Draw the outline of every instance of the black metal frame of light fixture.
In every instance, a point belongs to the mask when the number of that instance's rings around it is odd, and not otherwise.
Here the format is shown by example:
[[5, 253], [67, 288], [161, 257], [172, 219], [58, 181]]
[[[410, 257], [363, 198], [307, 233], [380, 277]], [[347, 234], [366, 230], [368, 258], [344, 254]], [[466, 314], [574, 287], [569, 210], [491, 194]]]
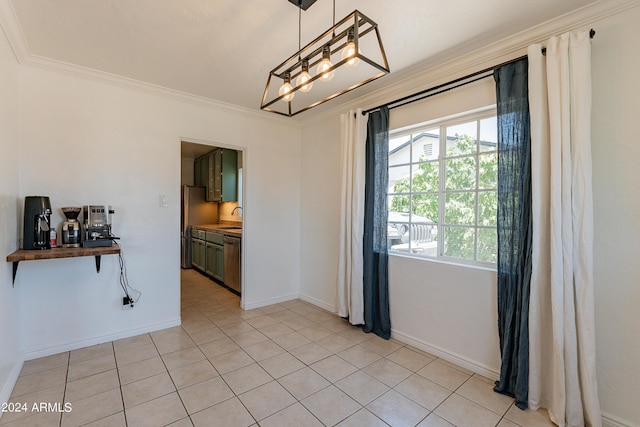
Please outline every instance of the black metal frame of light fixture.
[[[355, 10], [272, 70], [269, 74], [261, 104], [261, 109], [267, 111], [286, 116], [291, 117], [310, 109], [388, 74], [390, 71], [387, 59], [378, 28], [377, 23], [372, 20], [357, 10]], [[285, 73], [289, 73], [292, 82], [302, 72], [302, 62], [307, 59], [309, 68], [316, 66], [322, 59], [322, 51], [325, 46], [329, 46], [332, 54], [338, 52], [346, 46], [350, 31], [353, 31], [353, 41], [355, 45], [356, 57], [377, 69], [378, 73], [374, 75], [322, 99], [312, 103], [296, 111], [292, 110], [291, 101], [287, 101], [287, 112], [282, 112], [270, 107], [275, 103], [283, 99], [287, 94], [280, 95], [271, 100], [267, 101], [270, 86], [273, 78], [283, 79]], [[383, 65], [379, 64], [363, 55], [358, 48], [359, 39], [371, 31], [375, 31], [382, 59]], [[334, 71], [355, 57], [349, 57], [341, 60], [325, 71], [328, 73]], [[307, 84], [312, 83], [321, 77], [321, 75], [314, 75], [307, 82], [293, 87], [290, 92], [294, 93]], [[337, 31], [351, 20], [354, 23], [336, 34]], [[321, 40], [332, 34], [328, 42], [318, 45]], [[293, 3], [301, 0], [288, 0]]]
[[301, 9], [306, 11], [308, 8], [314, 4], [316, 0], [290, 0], [288, 1]]

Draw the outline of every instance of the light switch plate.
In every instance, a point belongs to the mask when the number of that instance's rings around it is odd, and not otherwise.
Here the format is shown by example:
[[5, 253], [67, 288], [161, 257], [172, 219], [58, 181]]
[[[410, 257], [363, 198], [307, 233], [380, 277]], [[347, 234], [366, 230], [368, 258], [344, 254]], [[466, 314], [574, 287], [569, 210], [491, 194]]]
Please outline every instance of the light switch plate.
[[165, 195], [160, 195], [159, 198], [159, 206], [162, 207], [167, 207], [169, 206], [168, 197]]

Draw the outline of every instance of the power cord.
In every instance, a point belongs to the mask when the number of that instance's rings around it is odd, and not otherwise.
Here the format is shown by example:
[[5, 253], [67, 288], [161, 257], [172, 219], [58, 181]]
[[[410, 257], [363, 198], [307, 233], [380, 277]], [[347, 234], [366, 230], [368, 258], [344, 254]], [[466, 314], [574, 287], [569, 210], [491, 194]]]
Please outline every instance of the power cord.
[[[125, 260], [124, 260], [122, 247], [118, 243], [115, 239], [114, 241], [115, 236], [111, 236], [113, 242], [120, 248], [119, 259], [120, 272], [119, 281], [123, 291], [126, 296], [123, 299], [123, 305], [128, 303], [132, 309], [136, 303], [138, 303], [142, 293], [138, 290], [129, 285], [129, 282], [127, 277]], [[131, 296], [132, 294], [137, 296], [135, 298]]]

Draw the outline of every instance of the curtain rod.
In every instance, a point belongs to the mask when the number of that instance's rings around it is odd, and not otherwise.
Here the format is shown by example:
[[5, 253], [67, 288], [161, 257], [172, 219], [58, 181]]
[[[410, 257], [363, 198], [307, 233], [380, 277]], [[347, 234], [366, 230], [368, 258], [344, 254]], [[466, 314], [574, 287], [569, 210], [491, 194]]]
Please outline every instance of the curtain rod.
[[[448, 91], [492, 76], [494, 70], [505, 65], [518, 61], [527, 57], [527, 55], [519, 57], [467, 75], [436, 86], [412, 94], [395, 100], [363, 111], [363, 115], [380, 109], [386, 105], [390, 110], [396, 108], [440, 94]], [[595, 30], [590, 28], [589, 35], [592, 39], [595, 35]], [[546, 48], [542, 48], [542, 53], [546, 55]]]

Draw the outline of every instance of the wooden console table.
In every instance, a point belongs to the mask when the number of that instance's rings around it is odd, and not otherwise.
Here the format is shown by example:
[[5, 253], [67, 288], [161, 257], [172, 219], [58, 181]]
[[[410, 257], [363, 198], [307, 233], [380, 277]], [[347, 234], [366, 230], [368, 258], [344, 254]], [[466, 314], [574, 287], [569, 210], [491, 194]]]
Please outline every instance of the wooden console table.
[[56, 248], [41, 250], [18, 250], [12, 253], [7, 256], [7, 262], [13, 262], [13, 282], [14, 284], [19, 262], [24, 261], [54, 259], [93, 256], [95, 257], [96, 271], [100, 272], [101, 255], [120, 254], [120, 249], [116, 244], [109, 247], [70, 248]]

